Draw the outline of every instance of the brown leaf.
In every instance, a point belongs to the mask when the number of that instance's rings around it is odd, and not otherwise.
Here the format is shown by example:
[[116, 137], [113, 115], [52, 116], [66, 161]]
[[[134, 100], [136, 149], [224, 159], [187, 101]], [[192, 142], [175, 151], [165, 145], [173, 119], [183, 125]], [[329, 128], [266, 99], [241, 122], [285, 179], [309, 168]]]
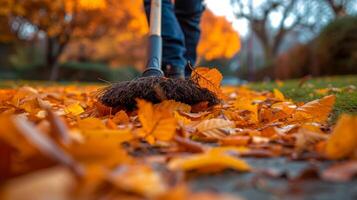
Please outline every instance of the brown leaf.
[[319, 132], [317, 132], [310, 130], [306, 127], [303, 127], [299, 129], [299, 130], [295, 135], [296, 141], [295, 146], [296, 152], [302, 153], [304, 150], [309, 150], [313, 149], [315, 144], [321, 141], [327, 140], [328, 136]]
[[226, 136], [230, 134], [229, 130], [230, 131], [233, 131], [233, 129], [235, 126], [236, 125], [232, 122], [228, 120], [215, 118], [216, 119], [210, 119], [202, 121], [194, 127], [196, 127], [196, 128], [199, 132], [207, 137], [211, 138], [215, 138], [219, 139]]
[[174, 138], [175, 141], [179, 144], [185, 147], [188, 151], [196, 153], [200, 153], [205, 151], [205, 147], [201, 144], [197, 142], [195, 142], [191, 140], [181, 137], [177, 135], [175, 135]]
[[351, 161], [347, 161], [337, 164], [334, 165], [328, 168], [322, 172], [322, 177], [324, 180], [336, 182], [344, 182], [352, 180], [352, 178], [357, 176], [357, 161], [355, 160]]

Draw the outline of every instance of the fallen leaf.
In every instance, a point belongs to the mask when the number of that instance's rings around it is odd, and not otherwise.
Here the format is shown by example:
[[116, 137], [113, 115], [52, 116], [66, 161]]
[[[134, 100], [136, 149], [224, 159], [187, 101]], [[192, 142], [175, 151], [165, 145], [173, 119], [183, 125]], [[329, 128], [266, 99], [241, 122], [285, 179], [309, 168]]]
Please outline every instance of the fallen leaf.
[[122, 111], [117, 112], [112, 119], [114, 123], [119, 124], [125, 124], [130, 122], [130, 118], [129, 117], [125, 111], [121, 110]]
[[84, 110], [79, 103], [75, 103], [71, 104], [65, 108], [65, 112], [68, 114], [70, 114], [75, 115], [75, 116], [80, 114], [84, 112]]
[[298, 121], [302, 121], [306, 120], [323, 123], [326, 122], [332, 109], [335, 102], [335, 97], [334, 95], [330, 95], [317, 100], [312, 101], [307, 103], [302, 106], [297, 108], [295, 113], [294, 114], [293, 119]]
[[229, 130], [233, 131], [232, 130], [235, 126], [235, 124], [231, 121], [228, 120], [215, 118], [216, 119], [210, 119], [202, 121], [194, 127], [199, 131], [199, 132], [207, 137], [217, 138], [218, 139], [226, 136], [230, 133]]
[[102, 129], [106, 129], [106, 127], [105, 125], [100, 119], [92, 117], [87, 117], [89, 118], [80, 119], [77, 124], [79, 128], [79, 129], [84, 130], [89, 130]]
[[182, 137], [176, 135], [174, 138], [175, 142], [176, 142], [187, 149], [188, 151], [198, 153], [196, 152], [200, 152], [200, 153], [205, 151], [205, 147], [199, 143]]
[[245, 146], [250, 143], [251, 139], [251, 137], [249, 136], [243, 136], [238, 135], [234, 136], [231, 136], [225, 137], [220, 140], [220, 143], [225, 146]]
[[84, 163], [89, 164], [100, 164], [104, 166], [112, 167], [118, 164], [131, 162], [130, 158], [127, 154], [121, 147], [121, 143], [129, 141], [134, 138], [132, 132], [128, 129], [121, 130], [105, 129], [99, 129], [95, 130], [91, 129], [82, 130], [83, 141], [77, 144], [71, 145], [68, 150], [76, 159]]
[[16, 178], [7, 182], [2, 187], [2, 194], [0, 194], [2, 200], [19, 200], [38, 199], [65, 200], [72, 199], [73, 197], [71, 192], [75, 186], [76, 182], [75, 178], [68, 169], [61, 167], [52, 168], [43, 170], [30, 174]]
[[352, 180], [352, 178], [356, 176], [357, 174], [357, 161], [353, 160], [354, 161], [347, 161], [333, 165], [322, 172], [322, 176], [321, 174], [323, 180], [337, 182], [346, 182]]
[[356, 116], [352, 116], [345, 114], [343, 114], [338, 121], [332, 133], [327, 141], [325, 152], [326, 156], [331, 159], [340, 159], [345, 158], [352, 155], [356, 150], [357, 152], [357, 118]]
[[275, 98], [282, 101], [285, 101], [285, 98], [284, 95], [281, 93], [282, 92], [277, 89], [275, 89], [273, 90], [274, 96]]
[[191, 79], [197, 83], [200, 87], [205, 88], [217, 95], [220, 98], [225, 98], [220, 88], [220, 85], [223, 78], [222, 74], [216, 69], [214, 67], [213, 69], [202, 67], [196, 67], [193, 71], [191, 77]]
[[109, 180], [118, 188], [127, 192], [133, 192], [148, 198], [154, 198], [164, 194], [168, 187], [162, 178], [159, 173], [155, 172], [152, 168], [144, 165], [124, 165], [113, 171], [109, 176]]
[[46, 112], [47, 112], [48, 120], [49, 121], [53, 132], [55, 136], [55, 138], [59, 138], [59, 139], [63, 144], [68, 145], [72, 142], [72, 139], [69, 134], [69, 130], [66, 124], [65, 123], [56, 113], [49, 109], [47, 109]]
[[235, 101], [234, 104], [233, 104], [236, 109], [242, 110], [246, 110], [250, 112], [251, 112], [252, 116], [251, 119], [255, 122], [259, 121], [258, 120], [258, 105], [253, 102], [252, 99], [243, 96], [239, 96]]
[[168, 141], [172, 139], [176, 131], [176, 120], [173, 114], [170, 110], [166, 110], [161, 108], [154, 109], [154, 106], [150, 103], [143, 100], [137, 100], [138, 112], [138, 117], [142, 125], [142, 129], [141, 136], [145, 137], [149, 136], [153, 136], [155, 138], [159, 140]]
[[315, 93], [321, 95], [325, 95], [329, 93], [330, 89], [328, 88], [324, 88], [322, 89], [317, 89], [316, 88]]
[[159, 110], [165, 110], [170, 112], [179, 111], [186, 112], [190, 112], [191, 110], [191, 106], [183, 103], [177, 102], [173, 100], [165, 100], [158, 104], [156, 104], [154, 105], [154, 109]]
[[199, 154], [191, 155], [192, 156], [174, 158], [169, 162], [168, 167], [173, 170], [183, 170], [185, 171], [197, 169], [203, 169], [211, 171], [215, 171], [230, 168], [239, 171], [249, 171], [250, 167], [245, 161], [228, 154], [229, 150], [228, 148], [226, 149], [221, 149], [217, 150], [213, 149], [207, 152]]
[[328, 137], [328, 136], [322, 133], [321, 132], [321, 131], [312, 130], [305, 126], [306, 127], [301, 127], [295, 135], [296, 141], [295, 146], [296, 152], [300, 153], [304, 151], [305, 150], [310, 150], [314, 149], [314, 145], [319, 142], [322, 141], [326, 140]]
[[52, 159], [53, 159], [66, 166], [73, 170], [78, 175], [83, 176], [84, 170], [81, 165], [74, 160], [71, 156], [64, 151], [53, 141], [40, 132], [34, 125], [27, 121], [23, 118], [18, 116], [13, 116], [12, 120], [15, 126], [22, 135], [32, 144], [45, 155]]

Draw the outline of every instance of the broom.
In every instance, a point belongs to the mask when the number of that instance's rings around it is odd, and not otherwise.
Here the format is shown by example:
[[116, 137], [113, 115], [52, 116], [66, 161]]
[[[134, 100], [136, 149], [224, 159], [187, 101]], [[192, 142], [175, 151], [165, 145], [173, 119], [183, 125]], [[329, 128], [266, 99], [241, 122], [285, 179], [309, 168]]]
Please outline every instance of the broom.
[[130, 81], [125, 81], [112, 84], [101, 90], [99, 94], [99, 101], [105, 105], [117, 109], [133, 110], [136, 106], [136, 99], [144, 99], [153, 103], [158, 103], [164, 100], [173, 100], [187, 104], [192, 105], [205, 101], [211, 106], [217, 104], [219, 101], [215, 94], [206, 89], [199, 86], [195, 80], [189, 79], [188, 80], [178, 79], [166, 78], [161, 68], [162, 50], [161, 25], [161, 0], [151, 0], [150, 30], [148, 54], [149, 53], [146, 69], [141, 77]]

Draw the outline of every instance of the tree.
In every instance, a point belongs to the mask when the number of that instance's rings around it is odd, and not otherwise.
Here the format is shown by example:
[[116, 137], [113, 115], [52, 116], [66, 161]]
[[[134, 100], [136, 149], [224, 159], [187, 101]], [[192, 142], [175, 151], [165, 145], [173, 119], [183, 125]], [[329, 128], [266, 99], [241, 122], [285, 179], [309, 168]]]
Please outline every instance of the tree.
[[[144, 66], [146, 49], [146, 37], [148, 33], [148, 26], [147, 21], [141, 0], [25, 0], [0, 0], [1, 5], [0, 10], [0, 19], [3, 25], [0, 30], [8, 30], [0, 32], [0, 39], [6, 38], [28, 43], [36, 43], [45, 44], [44, 49], [45, 58], [44, 65], [52, 70], [51, 77], [54, 81], [57, 77], [60, 64], [59, 63], [71, 60], [100, 62], [112, 66], [135, 66], [138, 68]], [[202, 18], [202, 26], [203, 32], [198, 51], [199, 58], [208, 59], [213, 59], [219, 57], [232, 57], [239, 49], [240, 45], [239, 36], [232, 28], [228, 21], [222, 17], [218, 18], [208, 11]]]
[[[58, 62], [65, 49], [72, 40], [81, 38], [94, 39], [98, 39], [114, 32], [113, 29], [126, 29], [134, 35], [143, 36], [146, 32], [145, 17], [141, 8], [141, 0], [126, 1], [108, 0], [39, 0], [35, 1], [31, 0], [0, 0], [1, 4], [7, 6], [2, 8], [0, 14], [7, 19], [9, 27], [18, 40], [32, 40], [39, 37], [44, 37], [46, 41], [45, 56], [45, 62], [47, 67], [51, 68], [51, 80], [57, 79], [59, 66]], [[117, 38], [126, 34], [124, 33], [119, 35], [117, 31]]]
[[[352, 0], [325, 0], [326, 3], [330, 8], [336, 18], [338, 17], [342, 17], [347, 15], [347, 9], [348, 5], [352, 3], [354, 1]], [[353, 3], [357, 3], [356, 1]]]
[[203, 15], [201, 25], [202, 33], [200, 42], [198, 47], [198, 51], [199, 59], [211, 60], [219, 58], [231, 58], [239, 51], [241, 46], [240, 42], [240, 38], [238, 34], [232, 27], [230, 23], [223, 17], [218, 17], [214, 15], [211, 11], [207, 10]]
[[[303, 3], [298, 0], [267, 0], [259, 5], [253, 5], [253, 1], [251, 0], [247, 3], [241, 0], [232, 0], [232, 3], [236, 17], [248, 20], [251, 30], [258, 38], [264, 52], [264, 58], [266, 63], [271, 62], [277, 54], [279, 50], [279, 48], [287, 34], [299, 28], [310, 28], [313, 26], [308, 17], [312, 11], [311, 4], [308, 2]], [[274, 28], [272, 25], [272, 21], [276, 22]]]
[[[8, 12], [6, 15], [8, 19], [8, 23], [11, 28], [11, 30], [16, 36], [17, 40], [27, 40], [35, 38], [44, 33], [46, 40], [46, 65], [52, 69], [51, 79], [55, 79], [57, 74], [58, 68], [57, 62], [59, 57], [70, 40], [72, 33], [76, 25], [76, 21], [78, 9], [78, 1], [60, 0], [55, 0], [51, 1], [45, 0], [31, 1], [21, 0], [17, 1], [11, 0], [2, 0], [8, 7]], [[32, 31], [32, 34], [28, 33]]]
[[[118, 20], [118, 24], [113, 26], [106, 25], [105, 22], [110, 20], [104, 20], [106, 13], [101, 14], [101, 18], [94, 19], [98, 21], [92, 21], [93, 26], [100, 30], [104, 30], [110, 27], [118, 27], [122, 26], [122, 28], [111, 28], [111, 30], [107, 30], [105, 35], [100, 38], [94, 37], [83, 37], [71, 42], [68, 49], [64, 54], [64, 59], [73, 59], [82, 60], [81, 58], [88, 60], [107, 60], [109, 65], [114, 67], [122, 65], [133, 66], [140, 69], [145, 66], [146, 42], [146, 36], [148, 33], [148, 25], [146, 21], [145, 15], [142, 9], [141, 0], [131, 1], [131, 7], [125, 8], [125, 4], [118, 8], [114, 9], [118, 13], [123, 12], [123, 15], [131, 14], [125, 18], [134, 20], [127, 26], [119, 25], [126, 20]], [[240, 49], [240, 38], [238, 33], [234, 30], [229, 22], [223, 17], [216, 17], [211, 11], [206, 10], [202, 16], [201, 25], [201, 36], [198, 48], [197, 47], [198, 60], [211, 60], [219, 58], [232, 58]], [[84, 29], [76, 29], [79, 31]]]

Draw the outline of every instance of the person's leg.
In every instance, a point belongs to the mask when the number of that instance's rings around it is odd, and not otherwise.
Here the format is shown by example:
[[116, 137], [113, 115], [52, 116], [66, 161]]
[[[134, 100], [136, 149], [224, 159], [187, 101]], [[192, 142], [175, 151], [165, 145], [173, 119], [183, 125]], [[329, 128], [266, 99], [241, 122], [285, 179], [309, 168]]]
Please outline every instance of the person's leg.
[[[171, 0], [162, 0], [162, 27], [163, 49], [162, 67], [166, 76], [172, 77], [182, 77], [183, 75], [186, 62], [184, 55], [186, 51], [184, 35], [175, 15], [174, 11], [174, 7]], [[150, 0], [144, 0], [145, 11], [149, 20], [150, 13]]]
[[[186, 51], [184, 55], [185, 59], [193, 65], [195, 65], [196, 60], [197, 56], [197, 52], [196, 51], [200, 36], [200, 28], [199, 26], [202, 14], [204, 10], [203, 0], [175, 0], [175, 13], [184, 34]], [[190, 68], [186, 66], [185, 74], [186, 72], [186, 77], [190, 76], [191, 72]]]

